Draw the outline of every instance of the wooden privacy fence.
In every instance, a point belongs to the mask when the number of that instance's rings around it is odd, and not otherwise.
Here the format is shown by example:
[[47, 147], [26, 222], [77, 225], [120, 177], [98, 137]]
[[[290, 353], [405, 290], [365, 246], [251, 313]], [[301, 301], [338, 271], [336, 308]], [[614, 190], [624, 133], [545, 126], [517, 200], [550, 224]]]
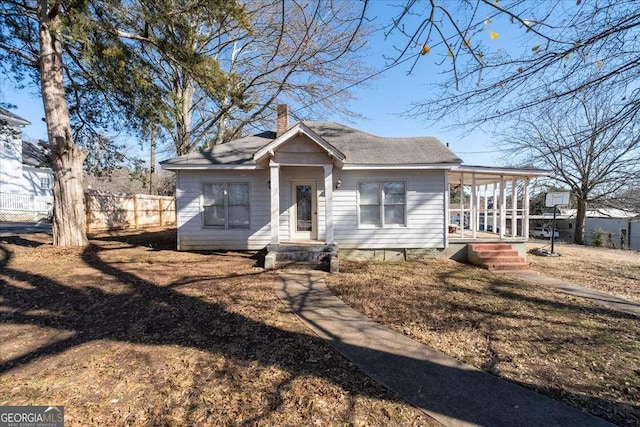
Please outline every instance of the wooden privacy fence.
[[176, 221], [175, 198], [167, 196], [157, 196], [141, 194], [135, 195], [126, 195], [92, 192], [86, 192], [85, 197], [85, 203], [87, 222], [87, 232], [93, 231], [151, 227], [156, 226], [174, 225]]

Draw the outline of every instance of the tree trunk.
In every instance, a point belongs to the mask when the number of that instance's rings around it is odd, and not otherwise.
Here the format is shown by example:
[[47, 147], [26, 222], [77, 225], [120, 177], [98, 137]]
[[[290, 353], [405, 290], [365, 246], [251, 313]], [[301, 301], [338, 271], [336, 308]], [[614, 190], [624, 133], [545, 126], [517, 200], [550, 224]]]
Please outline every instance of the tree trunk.
[[586, 212], [587, 204], [585, 199], [579, 196], [577, 202], [577, 210], [575, 227], [574, 234], [574, 243], [577, 244], [584, 245], [585, 241], [584, 237], [585, 225]]
[[156, 124], [152, 122], [150, 137], [151, 137], [150, 148], [150, 156], [149, 179], [149, 183], [148, 181], [149, 186], [148, 191], [149, 189], [149, 194], [155, 194], [154, 187], [155, 164], [156, 160], [156, 139], [155, 134]]
[[61, 38], [56, 27], [60, 27], [60, 6], [53, 6], [51, 10], [47, 6], [47, 0], [38, 0], [40, 56], [38, 64], [39, 68], [42, 94], [54, 175], [54, 192], [53, 243], [57, 246], [87, 246], [82, 167], [85, 156], [84, 151], [74, 143], [71, 133], [69, 113], [64, 90]]

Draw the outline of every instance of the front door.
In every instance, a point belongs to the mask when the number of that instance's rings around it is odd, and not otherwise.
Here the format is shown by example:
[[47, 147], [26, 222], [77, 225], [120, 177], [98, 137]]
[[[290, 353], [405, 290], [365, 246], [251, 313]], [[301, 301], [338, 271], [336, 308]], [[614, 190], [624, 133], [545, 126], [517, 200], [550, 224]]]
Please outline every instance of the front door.
[[296, 181], [291, 183], [292, 191], [292, 199], [293, 203], [292, 210], [292, 221], [291, 240], [317, 240], [317, 218], [316, 183], [313, 181]]

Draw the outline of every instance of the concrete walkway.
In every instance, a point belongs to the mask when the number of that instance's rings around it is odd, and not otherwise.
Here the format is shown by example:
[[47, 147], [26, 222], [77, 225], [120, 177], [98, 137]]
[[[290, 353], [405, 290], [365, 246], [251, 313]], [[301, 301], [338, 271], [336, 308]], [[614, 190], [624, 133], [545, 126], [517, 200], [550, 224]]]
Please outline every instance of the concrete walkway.
[[352, 309], [331, 293], [325, 286], [322, 273], [310, 271], [282, 271], [276, 289], [277, 295], [307, 326], [371, 377], [385, 386], [438, 421], [448, 426], [599, 426], [612, 426], [603, 420], [469, 366], [378, 324]]
[[615, 310], [640, 317], [640, 303], [611, 295], [611, 294], [553, 278], [535, 272], [527, 271], [521, 272], [509, 272], [510, 275], [520, 278], [530, 283], [552, 287], [560, 291], [574, 296], [581, 297], [612, 310]]

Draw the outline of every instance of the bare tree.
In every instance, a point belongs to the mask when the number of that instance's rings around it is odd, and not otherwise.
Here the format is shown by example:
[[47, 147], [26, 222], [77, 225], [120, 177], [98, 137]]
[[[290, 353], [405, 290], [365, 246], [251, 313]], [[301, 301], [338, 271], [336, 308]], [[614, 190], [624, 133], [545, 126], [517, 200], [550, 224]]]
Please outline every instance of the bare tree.
[[[419, 71], [423, 62], [436, 60], [445, 75], [433, 97], [415, 103], [410, 112], [414, 116], [436, 120], [456, 114], [461, 122], [469, 124], [485, 123], [489, 120], [501, 121], [510, 116], [515, 118], [521, 112], [552, 102], [569, 102], [576, 94], [589, 92], [604, 86], [623, 100], [609, 119], [614, 126], [617, 121], [625, 121], [640, 111], [640, 93], [638, 86], [640, 72], [640, 46], [637, 35], [640, 24], [640, 3], [633, 0], [571, 1], [557, 0], [541, 2], [516, 1], [474, 0], [459, 2], [438, 2], [427, 0], [407, 0], [387, 30], [387, 34], [403, 34], [405, 42], [399, 45], [393, 61], [414, 57], [410, 71]], [[516, 47], [508, 48], [495, 46], [501, 39], [511, 39]]]
[[606, 206], [640, 184], [640, 128], [633, 116], [620, 121], [617, 115], [618, 102], [603, 89], [591, 94], [581, 93], [571, 104], [556, 102], [522, 115], [505, 139], [505, 148], [512, 156], [514, 162], [546, 167], [552, 166], [555, 171], [554, 179], [560, 184], [569, 188], [575, 197], [577, 205], [576, 225], [574, 243], [584, 244], [584, 228], [587, 205]]
[[[354, 2], [350, 0], [322, 0], [314, 2], [303, 2], [296, 0], [257, 0], [245, 3], [247, 23], [216, 19], [198, 9], [191, 9], [175, 15], [169, 24], [158, 18], [163, 9], [139, 7], [130, 14], [129, 33], [143, 33], [156, 43], [144, 45], [142, 60], [150, 73], [149, 81], [156, 87], [153, 93], [144, 93], [142, 107], [149, 105], [152, 98], [157, 121], [164, 129], [164, 134], [172, 140], [178, 155], [228, 141], [251, 128], [263, 128], [269, 123], [277, 103], [286, 102], [291, 104], [293, 113], [299, 118], [313, 117], [328, 111], [350, 113], [345, 107], [352, 94], [344, 90], [329, 99], [326, 95], [360, 80], [370, 71], [361, 63], [366, 34], [369, 30], [364, 16], [367, 2]], [[206, 60], [201, 64], [185, 63], [181, 67], [157, 49], [167, 41], [177, 41], [188, 46]], [[219, 76], [215, 79], [209, 78], [213, 71]], [[124, 87], [127, 94], [133, 91], [128, 87]]]

